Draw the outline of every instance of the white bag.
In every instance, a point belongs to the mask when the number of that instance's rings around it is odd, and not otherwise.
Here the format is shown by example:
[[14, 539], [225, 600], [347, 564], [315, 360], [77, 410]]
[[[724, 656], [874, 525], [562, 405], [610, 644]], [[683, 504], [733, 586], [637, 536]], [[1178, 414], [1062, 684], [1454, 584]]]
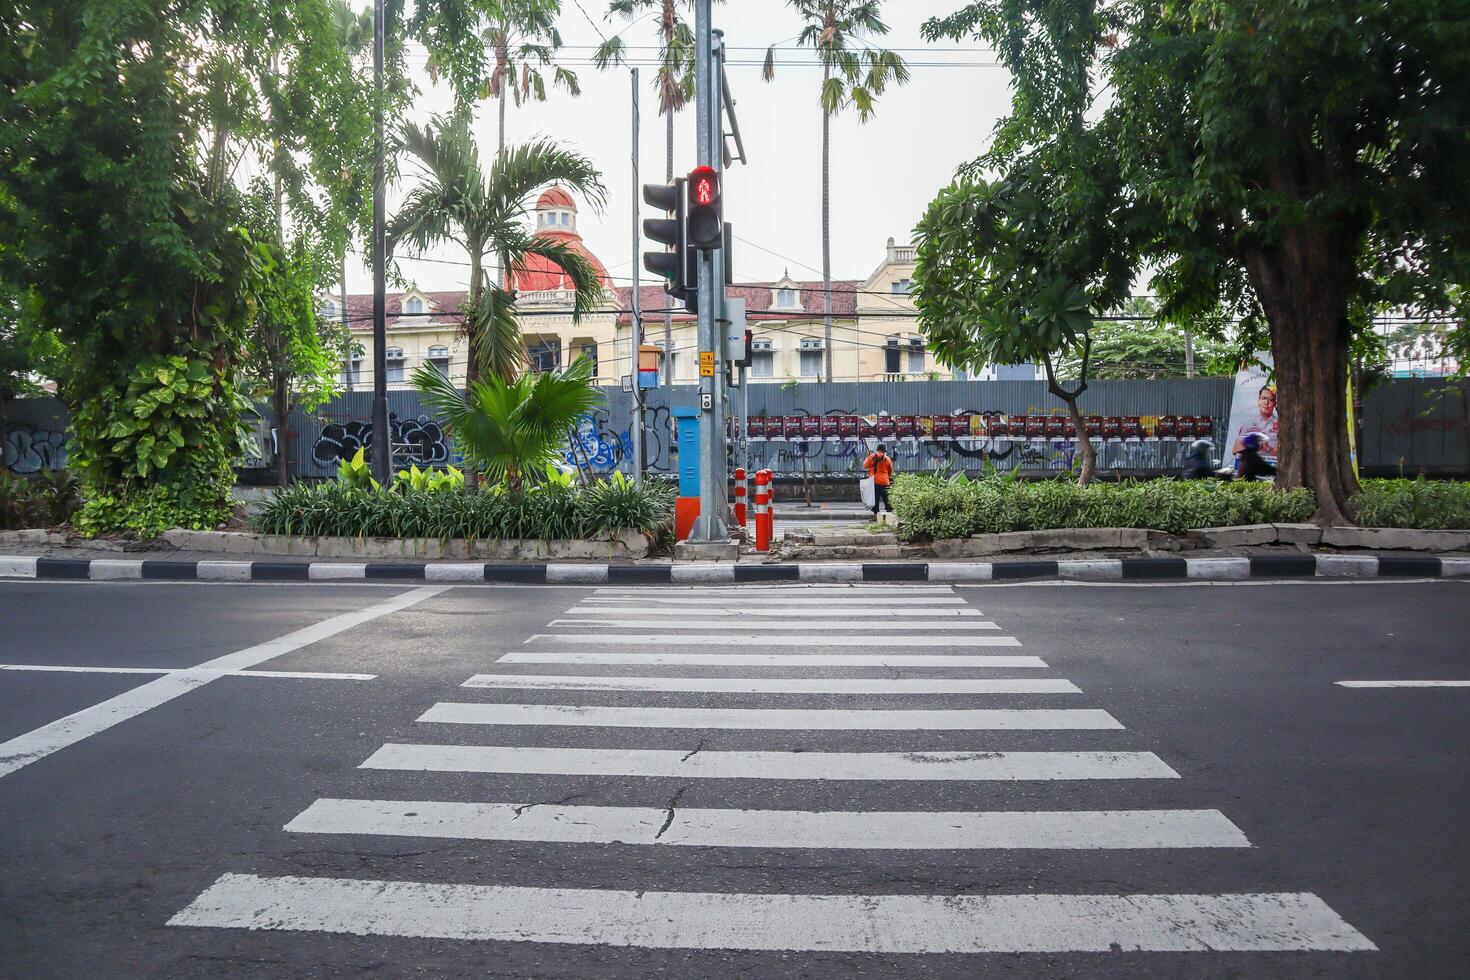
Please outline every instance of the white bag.
[[875, 505], [876, 498], [875, 483], [874, 479], [871, 475], [862, 479], [859, 483], [861, 500], [867, 509], [872, 509]]

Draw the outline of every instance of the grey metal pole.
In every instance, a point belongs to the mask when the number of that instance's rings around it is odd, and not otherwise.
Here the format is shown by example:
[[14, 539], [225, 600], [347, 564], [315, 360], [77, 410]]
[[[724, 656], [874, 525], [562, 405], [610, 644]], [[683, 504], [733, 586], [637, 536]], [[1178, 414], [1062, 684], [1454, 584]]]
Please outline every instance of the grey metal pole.
[[634, 410], [632, 439], [633, 475], [636, 484], [641, 485], [644, 474], [644, 407], [639, 371], [642, 336], [640, 292], [640, 248], [639, 205], [640, 199], [639, 150], [639, 70], [634, 66], [631, 71], [631, 120], [632, 218], [632, 272], [630, 342], [631, 346], [631, 362], [630, 373], [633, 383]]
[[374, 0], [374, 158], [372, 235], [373, 243], [373, 280], [374, 394], [372, 412], [373, 429], [371, 467], [374, 476], [384, 487], [388, 486], [391, 476], [391, 435], [386, 393], [385, 175], [383, 117], [384, 85], [385, 0]]
[[[717, 265], [713, 251], [699, 251], [697, 260], [698, 352], [701, 364], [699, 381], [700, 403], [699, 426], [701, 450], [700, 514], [691, 531], [690, 540], [712, 542], [727, 540], [724, 517], [724, 460], [721, 452], [723, 435], [718, 403], [718, 369], [705, 375], [705, 364], [710, 357], [719, 357], [715, 301]], [[711, 110], [712, 67], [711, 0], [696, 0], [695, 13], [697, 163], [702, 166], [713, 165], [712, 136], [716, 123]]]
[[[717, 493], [718, 513], [722, 519], [729, 513], [728, 492], [730, 475], [728, 418], [731, 410], [725, 379], [726, 334], [728, 327], [725, 306], [725, 254], [723, 247], [712, 252], [711, 311], [714, 323], [715, 376], [712, 380], [714, 392], [714, 426], [715, 432], [713, 469], [718, 473]], [[707, 98], [712, 125], [709, 133], [710, 147], [709, 163], [720, 175], [722, 200], [724, 195], [723, 79], [724, 71], [723, 31], [711, 29], [709, 84]]]

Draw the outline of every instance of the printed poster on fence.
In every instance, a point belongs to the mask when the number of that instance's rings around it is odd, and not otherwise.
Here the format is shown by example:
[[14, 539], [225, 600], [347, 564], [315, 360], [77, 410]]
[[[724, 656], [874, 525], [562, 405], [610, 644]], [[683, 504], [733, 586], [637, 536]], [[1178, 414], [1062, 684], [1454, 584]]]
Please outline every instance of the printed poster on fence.
[[1279, 445], [1279, 423], [1276, 388], [1270, 377], [1273, 365], [1272, 355], [1268, 352], [1257, 354], [1236, 374], [1227, 429], [1227, 444], [1224, 448], [1227, 463], [1231, 454], [1240, 453], [1244, 436], [1253, 433], [1261, 434], [1263, 442], [1260, 450], [1262, 457], [1274, 464], [1277, 460]]

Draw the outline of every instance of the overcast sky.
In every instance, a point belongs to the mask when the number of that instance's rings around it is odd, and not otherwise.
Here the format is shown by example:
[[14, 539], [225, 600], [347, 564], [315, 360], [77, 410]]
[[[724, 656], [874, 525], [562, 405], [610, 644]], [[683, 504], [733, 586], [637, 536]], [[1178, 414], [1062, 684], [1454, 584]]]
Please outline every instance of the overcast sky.
[[[963, 0], [885, 0], [881, 12], [891, 31], [881, 42], [913, 64], [911, 82], [880, 97], [875, 117], [864, 125], [848, 110], [832, 123], [832, 277], [865, 279], [881, 261], [888, 236], [905, 243], [934, 193], [952, 178], [956, 166], [980, 153], [998, 117], [1008, 109], [1007, 73], [978, 42], [926, 44], [918, 32], [925, 18], [957, 10]], [[821, 73], [811, 52], [791, 47], [802, 24], [784, 0], [730, 0], [715, 6], [715, 26], [724, 30], [729, 57], [728, 75], [749, 165], [734, 164], [726, 174], [725, 217], [734, 224], [736, 281], [771, 280], [789, 269], [792, 278], [821, 278], [820, 206], [821, 116], [818, 101]], [[634, 23], [604, 20], [605, 0], [562, 0], [563, 61], [579, 75], [583, 94], [575, 98], [556, 88], [547, 102], [508, 107], [507, 142], [549, 136], [589, 156], [603, 173], [610, 200], [601, 215], [583, 208], [578, 226], [589, 248], [603, 260], [617, 285], [627, 285], [631, 274], [632, 190], [629, 69], [596, 70], [589, 59], [602, 36], [621, 33], [634, 60], [652, 62], [656, 55], [656, 23], [651, 16]], [[642, 182], [662, 180], [665, 166], [665, 130], [653, 85], [654, 65], [640, 64], [642, 121], [640, 165]], [[426, 290], [464, 288], [468, 272], [463, 266], [423, 261], [401, 261], [402, 272]], [[675, 173], [695, 166], [693, 108], [675, 115]], [[412, 113], [420, 119], [449, 108], [449, 94], [415, 69], [422, 92]], [[488, 99], [477, 107], [482, 149], [494, 150], [497, 105]], [[349, 287], [354, 293], [371, 290], [370, 273], [358, 262], [349, 262]], [[767, 44], [779, 43], [775, 80], [762, 81], [760, 65]], [[452, 247], [425, 254], [441, 260], [464, 260], [464, 252]], [[389, 213], [404, 189], [390, 188]], [[423, 66], [422, 48], [410, 66]]]

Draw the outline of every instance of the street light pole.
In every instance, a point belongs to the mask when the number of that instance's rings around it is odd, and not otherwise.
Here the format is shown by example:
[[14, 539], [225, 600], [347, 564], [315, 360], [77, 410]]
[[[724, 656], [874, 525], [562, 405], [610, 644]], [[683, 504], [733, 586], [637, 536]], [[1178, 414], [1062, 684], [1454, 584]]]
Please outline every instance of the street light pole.
[[640, 362], [643, 337], [641, 317], [640, 276], [641, 264], [638, 260], [641, 245], [639, 222], [640, 179], [639, 168], [639, 70], [634, 66], [631, 70], [632, 115], [631, 152], [632, 186], [632, 257], [631, 319], [630, 328], [631, 356], [630, 374], [633, 384], [634, 413], [632, 438], [633, 476], [636, 485], [641, 485], [644, 477], [644, 406], [640, 375]]
[[388, 414], [386, 382], [385, 191], [385, 175], [383, 117], [384, 87], [385, 0], [375, 0], [374, 13], [374, 157], [372, 234], [373, 280], [374, 393], [372, 411], [371, 468], [375, 478], [385, 488], [390, 482], [391, 436]]

